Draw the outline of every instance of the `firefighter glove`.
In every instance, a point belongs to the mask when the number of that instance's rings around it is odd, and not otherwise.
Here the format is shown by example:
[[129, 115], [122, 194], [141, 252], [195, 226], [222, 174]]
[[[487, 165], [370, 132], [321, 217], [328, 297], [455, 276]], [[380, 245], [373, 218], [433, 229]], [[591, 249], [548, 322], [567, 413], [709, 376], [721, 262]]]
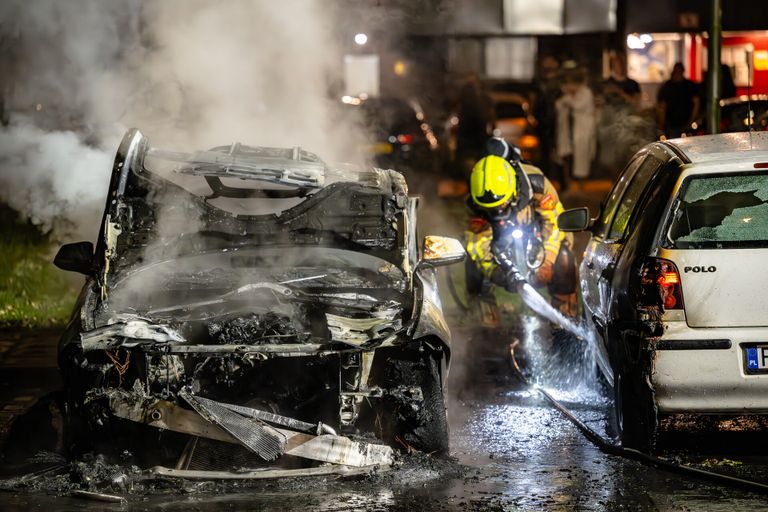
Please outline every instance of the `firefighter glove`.
[[552, 281], [553, 277], [553, 267], [552, 263], [546, 261], [536, 270], [535, 277], [536, 281], [539, 286], [548, 285]]
[[526, 282], [526, 280], [520, 271], [513, 265], [506, 270], [506, 289], [509, 291], [517, 291], [518, 285], [522, 284]]

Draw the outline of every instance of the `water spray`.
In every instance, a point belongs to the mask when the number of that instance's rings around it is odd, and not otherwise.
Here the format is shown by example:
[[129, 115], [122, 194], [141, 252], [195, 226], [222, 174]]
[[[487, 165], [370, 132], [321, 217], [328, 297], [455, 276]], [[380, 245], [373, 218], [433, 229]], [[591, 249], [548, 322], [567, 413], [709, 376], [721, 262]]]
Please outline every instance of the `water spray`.
[[[518, 378], [533, 391], [538, 392], [558, 411], [577, 427], [580, 432], [603, 453], [632, 459], [654, 467], [732, 487], [736, 487], [763, 494], [768, 494], [768, 485], [758, 482], [704, 470], [677, 463], [630, 448], [625, 447], [605, 439], [599, 434], [588, 426], [553, 396], [552, 392], [539, 383], [535, 376], [529, 380], [523, 373], [516, 359], [516, 350], [520, 342], [516, 340], [510, 347], [512, 369]], [[593, 348], [595, 340], [586, 327], [578, 324], [555, 309], [531, 286], [514, 265], [508, 266], [508, 275], [512, 275], [515, 283], [515, 288], [523, 300], [531, 309], [544, 318], [570, 332], [586, 343], [585, 350]]]
[[522, 281], [517, 283], [517, 291], [526, 305], [534, 311], [554, 324], [558, 325], [570, 332], [580, 339], [584, 339], [587, 337], [584, 327], [579, 325], [571, 319], [564, 315], [550, 304], [526, 281]]
[[625, 447], [607, 440], [588, 426], [544, 388], [528, 380], [523, 373], [518, 364], [515, 351], [518, 343], [512, 343], [510, 347], [512, 369], [518, 378], [533, 391], [540, 393], [545, 399], [567, 419], [591, 442], [602, 452], [608, 454], [635, 460], [647, 465], [677, 473], [705, 480], [722, 485], [741, 488], [753, 492], [768, 494], [768, 485], [758, 482], [704, 470], [677, 463], [630, 448]]

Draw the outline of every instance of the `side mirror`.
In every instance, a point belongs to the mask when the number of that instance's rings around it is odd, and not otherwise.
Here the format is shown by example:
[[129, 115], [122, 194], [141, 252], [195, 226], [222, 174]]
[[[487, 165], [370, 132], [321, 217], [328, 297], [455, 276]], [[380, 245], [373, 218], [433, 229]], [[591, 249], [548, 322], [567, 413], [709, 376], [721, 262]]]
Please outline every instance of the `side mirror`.
[[557, 225], [559, 230], [567, 232], [574, 232], [587, 230], [591, 227], [592, 223], [590, 219], [588, 207], [580, 207], [582, 208], [569, 209], [559, 214], [557, 218]]
[[466, 252], [462, 243], [453, 238], [438, 236], [427, 236], [424, 238], [423, 251], [423, 255], [417, 267], [434, 267], [448, 265], [461, 262], [466, 258]]
[[63, 245], [59, 250], [53, 261], [54, 265], [63, 270], [77, 272], [89, 276], [93, 275], [95, 270], [94, 253], [94, 246], [92, 242], [87, 241], [72, 243]]

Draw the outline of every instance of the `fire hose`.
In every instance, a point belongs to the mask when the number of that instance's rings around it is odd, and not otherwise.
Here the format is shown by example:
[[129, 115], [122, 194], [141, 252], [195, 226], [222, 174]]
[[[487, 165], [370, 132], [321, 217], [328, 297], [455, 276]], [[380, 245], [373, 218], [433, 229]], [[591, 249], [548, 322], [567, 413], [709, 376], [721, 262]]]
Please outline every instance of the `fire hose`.
[[459, 308], [464, 312], [469, 311], [469, 306], [466, 304], [464, 302], [460, 296], [456, 288], [452, 273], [449, 268], [446, 277], [449, 291], [454, 301]]
[[647, 465], [684, 475], [702, 479], [725, 486], [735, 487], [762, 494], [768, 494], [768, 485], [763, 483], [704, 470], [686, 465], [672, 462], [634, 449], [625, 447], [609, 442], [588, 426], [544, 389], [529, 382], [518, 365], [515, 354], [516, 344], [510, 345], [511, 365], [514, 372], [524, 385], [539, 393], [556, 409], [567, 419], [591, 442], [603, 453], [635, 460]]
[[[661, 469], [731, 487], [735, 487], [762, 494], [768, 494], [768, 484], [705, 470], [674, 462], [610, 442], [589, 427], [544, 389], [529, 382], [519, 367], [515, 355], [516, 344], [511, 344], [510, 350], [512, 369], [523, 384], [540, 394], [567, 419], [592, 443], [603, 453], [633, 460]], [[578, 327], [560, 314], [542, 306], [536, 299], [541, 299], [518, 269], [512, 254], [505, 250], [494, 251], [494, 258], [497, 264], [504, 269], [510, 283], [509, 287], [515, 289], [532, 309], [549, 320], [574, 333], [578, 332]], [[459, 297], [449, 272], [448, 281], [449, 289], [456, 303], [463, 309], [467, 309]]]

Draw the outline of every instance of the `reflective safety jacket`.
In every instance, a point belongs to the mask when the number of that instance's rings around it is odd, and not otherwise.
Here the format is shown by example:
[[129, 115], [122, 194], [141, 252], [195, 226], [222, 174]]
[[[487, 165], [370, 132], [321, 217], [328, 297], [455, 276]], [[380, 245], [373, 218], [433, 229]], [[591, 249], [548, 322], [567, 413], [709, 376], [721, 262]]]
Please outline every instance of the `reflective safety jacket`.
[[511, 221], [520, 227], [534, 222], [538, 223], [545, 251], [545, 261], [554, 265], [562, 243], [573, 244], [572, 234], [559, 231], [556, 218], [564, 209], [555, 188], [538, 167], [530, 164], [520, 163], [525, 176], [518, 176], [518, 204], [512, 210], [508, 219], [497, 220], [488, 219], [484, 210], [469, 199], [469, 204], [473, 214], [469, 228], [466, 232], [466, 246], [467, 252], [480, 271], [489, 279], [496, 267], [491, 248], [493, 240], [493, 222]]

